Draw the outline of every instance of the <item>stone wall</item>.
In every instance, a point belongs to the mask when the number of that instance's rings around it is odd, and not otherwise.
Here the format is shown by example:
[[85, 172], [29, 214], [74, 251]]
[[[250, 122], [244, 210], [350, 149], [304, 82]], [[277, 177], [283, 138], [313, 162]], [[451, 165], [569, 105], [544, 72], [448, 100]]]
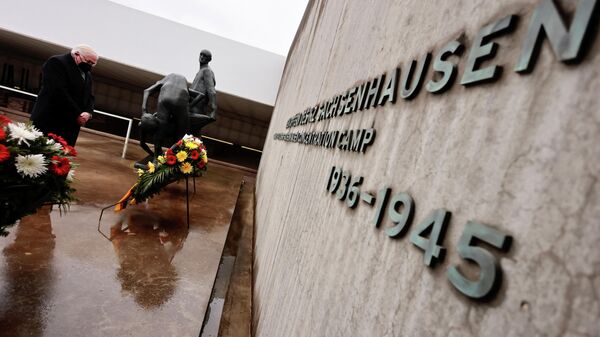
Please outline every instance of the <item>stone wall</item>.
[[[424, 1], [418, 0], [311, 1], [288, 57], [257, 178], [254, 301], [254, 336], [600, 336], [600, 113], [600, 42], [597, 36], [599, 3], [591, 0]], [[575, 21], [588, 32], [579, 49], [574, 38], [555, 43], [558, 53], [545, 38], [531, 72], [515, 72], [535, 14], [556, 7], [568, 26]], [[318, 131], [375, 130], [375, 138], [360, 153], [348, 148], [309, 145], [280, 139], [299, 140], [290, 134], [303, 133], [307, 142], [319, 143]], [[428, 81], [441, 82], [441, 73], [434, 74], [432, 64], [442, 49], [454, 40], [465, 46], [461, 54], [448, 55], [449, 64], [457, 64], [455, 80], [444, 93], [433, 94], [427, 90]], [[419, 93], [408, 99], [401, 97], [403, 80], [412, 60], [422, 61], [428, 52], [432, 56]], [[484, 273], [486, 280], [497, 280], [491, 288], [480, 282], [484, 299], [469, 298], [449, 281], [448, 270], [454, 267], [474, 284]], [[352, 112], [347, 92], [366, 83], [377, 89], [376, 80], [384, 83], [369, 108]], [[343, 193], [330, 193], [326, 187], [334, 166], [351, 179], [363, 176], [363, 182], [342, 202]], [[379, 227], [373, 223], [386, 186], [391, 190], [387, 204], [404, 196], [404, 205], [391, 212], [404, 228], [395, 227], [385, 206]], [[396, 67], [400, 68], [395, 102], [381, 96]], [[434, 210], [448, 210], [446, 224], [440, 216], [430, 232], [417, 230]], [[504, 69], [486, 81], [464, 85], [471, 78], [484, 78], [494, 64]], [[496, 54], [486, 59], [483, 47], [478, 46], [496, 42]], [[478, 39], [485, 28], [497, 36]], [[480, 263], [469, 263], [465, 258], [474, 254]], [[419, 235], [425, 238], [423, 250], [417, 246]], [[471, 229], [477, 239], [469, 241], [467, 235]], [[445, 248], [445, 255], [437, 252], [436, 245]], [[334, 173], [331, 183], [343, 180]], [[568, 56], [568, 48], [581, 52]], [[494, 279], [494, 259], [499, 265]], [[541, 16], [552, 19], [552, 10]], [[347, 205], [356, 198], [356, 209]], [[469, 248], [468, 243], [489, 252]], [[368, 205], [369, 193], [376, 200]]]

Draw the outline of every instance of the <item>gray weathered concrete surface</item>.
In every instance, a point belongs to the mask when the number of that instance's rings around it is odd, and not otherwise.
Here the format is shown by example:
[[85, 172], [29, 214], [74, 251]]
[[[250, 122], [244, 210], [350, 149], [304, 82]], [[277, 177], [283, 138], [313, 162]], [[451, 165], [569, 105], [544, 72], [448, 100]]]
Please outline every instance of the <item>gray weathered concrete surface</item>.
[[[532, 74], [520, 75], [513, 71], [531, 15], [539, 0], [483, 1], [338, 1], [312, 0], [288, 58], [257, 179], [255, 280], [254, 297], [254, 333], [263, 336], [600, 336], [600, 140], [600, 42], [596, 35], [582, 63], [570, 66], [559, 62], [546, 41]], [[287, 118], [400, 64], [404, 72], [409, 62], [432, 50], [434, 56], [444, 44], [464, 34], [467, 49], [458, 60], [460, 76], [448, 92], [436, 96], [423, 91], [412, 101], [398, 99], [397, 103], [291, 129], [295, 132], [367, 128], [376, 128], [378, 137], [364, 155], [273, 140], [273, 133], [286, 132]], [[457, 243], [468, 220], [476, 220], [513, 236], [514, 242], [508, 254], [487, 248], [499, 259], [505, 276], [497, 296], [490, 302], [474, 302], [455, 290], [446, 277], [446, 268], [458, 264], [461, 270], [475, 278], [479, 269], [458, 258]], [[333, 164], [366, 178], [360, 190], [376, 194], [381, 187], [390, 186], [393, 193], [407, 191], [415, 201], [415, 215], [408, 234], [394, 241], [370, 223], [375, 210], [362, 202], [352, 211], [325, 190], [326, 179]], [[521, 17], [514, 32], [495, 39], [500, 45], [497, 57], [483, 65], [504, 65], [504, 72], [497, 82], [466, 88], [459, 84], [473, 38], [481, 27], [512, 13]], [[410, 231], [433, 210], [443, 207], [453, 212], [443, 244], [447, 249], [446, 260], [432, 269], [422, 264], [423, 252], [409, 242]], [[560, 0], [562, 11], [573, 14], [578, 0]], [[425, 80], [432, 78], [430, 67]], [[386, 216], [383, 226], [391, 226]]]

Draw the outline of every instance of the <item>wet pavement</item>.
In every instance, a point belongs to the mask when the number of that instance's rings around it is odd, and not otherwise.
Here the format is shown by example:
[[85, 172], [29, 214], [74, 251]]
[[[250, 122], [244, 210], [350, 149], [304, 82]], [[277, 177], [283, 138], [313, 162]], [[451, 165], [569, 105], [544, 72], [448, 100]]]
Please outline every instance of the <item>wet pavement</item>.
[[210, 296], [243, 175], [241, 171], [211, 162], [209, 152], [209, 170], [205, 176], [196, 179], [196, 194], [190, 181], [190, 229], [186, 224], [185, 182], [172, 184], [148, 203], [129, 207], [121, 213], [105, 212], [100, 227], [106, 237], [97, 231], [100, 209], [117, 201], [138, 178], [132, 168], [133, 162], [145, 155], [132, 143], [127, 160], [120, 157], [122, 142], [82, 132], [77, 145], [79, 153], [75, 187], [78, 200], [65, 215], [47, 207], [21, 220], [20, 224], [9, 229], [10, 235], [0, 239], [0, 336], [198, 336]]

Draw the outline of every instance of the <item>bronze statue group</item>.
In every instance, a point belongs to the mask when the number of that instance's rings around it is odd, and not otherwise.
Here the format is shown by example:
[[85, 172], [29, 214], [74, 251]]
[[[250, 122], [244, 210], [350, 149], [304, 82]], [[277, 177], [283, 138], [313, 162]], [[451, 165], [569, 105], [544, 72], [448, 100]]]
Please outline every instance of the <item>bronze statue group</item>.
[[[137, 162], [136, 167], [145, 168], [148, 161], [155, 160], [162, 152], [163, 146], [170, 146], [188, 133], [199, 137], [202, 128], [216, 120], [216, 92], [215, 87], [216, 83], [214, 74], [208, 64], [212, 59], [212, 54], [207, 50], [202, 50], [199, 57], [200, 68], [190, 88], [188, 88], [186, 77], [179, 74], [169, 74], [144, 91], [142, 106], [140, 145], [148, 154], [149, 156]], [[157, 111], [151, 114], [147, 110], [147, 103], [149, 96], [156, 92], [158, 90]], [[149, 141], [155, 146], [153, 152], [145, 142]]]

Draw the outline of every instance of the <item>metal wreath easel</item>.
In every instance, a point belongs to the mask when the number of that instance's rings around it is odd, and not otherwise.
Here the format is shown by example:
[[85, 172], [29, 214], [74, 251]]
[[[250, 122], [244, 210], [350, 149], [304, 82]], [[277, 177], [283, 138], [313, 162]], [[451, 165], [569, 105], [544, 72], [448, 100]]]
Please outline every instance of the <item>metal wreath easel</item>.
[[[189, 231], [190, 226], [189, 197], [189, 177], [187, 176], [185, 177], [186, 185], [186, 217], [187, 227]], [[101, 228], [101, 222], [103, 215], [104, 211], [117, 205], [119, 202], [110, 205], [103, 208], [102, 208], [98, 222], [98, 226], [97, 229], [100, 234], [107, 239], [107, 240], [112, 241], [112, 239], [102, 232], [100, 226]], [[193, 180], [193, 193], [195, 196], [196, 192], [196, 179], [195, 181], [196, 176], [192, 176]]]

